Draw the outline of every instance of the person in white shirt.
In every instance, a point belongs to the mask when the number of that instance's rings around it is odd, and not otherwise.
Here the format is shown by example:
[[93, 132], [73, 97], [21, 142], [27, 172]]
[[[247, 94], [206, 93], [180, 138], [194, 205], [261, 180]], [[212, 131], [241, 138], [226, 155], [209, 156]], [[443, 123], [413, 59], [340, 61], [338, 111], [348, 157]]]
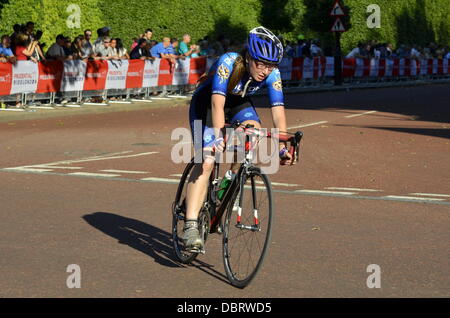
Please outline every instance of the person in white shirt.
[[347, 58], [364, 58], [364, 57], [361, 53], [362, 50], [364, 46], [362, 42], [358, 43], [358, 47], [354, 48], [346, 57]]

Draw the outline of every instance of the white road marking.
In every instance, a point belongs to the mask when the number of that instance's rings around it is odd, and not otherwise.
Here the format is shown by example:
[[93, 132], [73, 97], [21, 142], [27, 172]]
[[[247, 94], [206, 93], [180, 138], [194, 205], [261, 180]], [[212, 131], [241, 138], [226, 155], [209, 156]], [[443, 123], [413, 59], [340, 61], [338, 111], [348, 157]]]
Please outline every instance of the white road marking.
[[[285, 183], [271, 182], [271, 185], [278, 186], [293, 187], [297, 187], [300, 185], [296, 184], [289, 184]], [[264, 182], [262, 181], [256, 181], [256, 183], [260, 184], [264, 184]]]
[[299, 193], [303, 193], [320, 194], [328, 194], [345, 195], [352, 195], [356, 193], [352, 192], [346, 192], [332, 191], [314, 190], [297, 190], [293, 192]]
[[162, 178], [158, 178], [153, 177], [149, 178], [144, 178], [139, 180], [146, 181], [151, 181], [160, 182], [171, 183], [175, 183], [177, 184], [181, 181], [178, 179], [174, 179]]
[[117, 173], [134, 174], [147, 174], [151, 172], [137, 171], [120, 170], [99, 170], [102, 172]]
[[376, 111], [368, 111], [368, 112], [357, 114], [346, 116], [344, 117], [347, 118], [352, 118], [366, 115], [378, 112]]
[[36, 169], [28, 167], [15, 167], [11, 168], [4, 168], [3, 170], [13, 171], [30, 172], [42, 173], [43, 172], [50, 172], [53, 170], [47, 169]]
[[119, 177], [121, 175], [113, 174], [102, 174], [94, 173], [80, 172], [76, 172], [74, 173], [68, 173], [68, 175], [78, 176], [82, 176], [99, 177], [111, 177], [111, 178], [115, 177]]
[[[148, 152], [146, 153], [142, 153], [130, 155], [118, 156], [114, 156], [110, 155], [106, 156], [100, 156], [90, 157], [82, 159], [72, 160], [60, 161], [51, 163], [43, 164], [46, 166], [65, 164], [79, 163], [83, 162], [87, 162], [104, 160], [119, 159], [135, 157], [147, 155], [156, 154], [160, 152]], [[129, 153], [133, 151], [128, 151], [126, 152], [121, 152], [124, 153]]]
[[438, 197], [450, 197], [450, 195], [441, 194], [437, 194], [421, 193], [410, 193], [409, 195], [425, 196]]
[[335, 187], [328, 187], [324, 189], [331, 190], [337, 190], [352, 191], [369, 192], [383, 192], [382, 190], [368, 189], [357, 188], [353, 188]]
[[181, 179], [182, 175], [183, 174], [173, 174], [169, 176], [174, 177], [180, 177]]
[[42, 168], [47, 169], [45, 168], [52, 169], [60, 169], [75, 170], [79, 170], [84, 168], [82, 167], [62, 167], [58, 166], [40, 165], [35, 165], [31, 166], [27, 166], [27, 167], [36, 168]]
[[384, 196], [384, 198], [401, 199], [413, 200], [422, 201], [444, 201], [444, 199], [425, 198], [415, 197], [407, 196], [403, 196], [389, 195], [388, 196]]
[[319, 122], [308, 124], [296, 126], [291, 127], [287, 128], [288, 130], [292, 129], [301, 128], [317, 125], [328, 123], [328, 121], [321, 121]]

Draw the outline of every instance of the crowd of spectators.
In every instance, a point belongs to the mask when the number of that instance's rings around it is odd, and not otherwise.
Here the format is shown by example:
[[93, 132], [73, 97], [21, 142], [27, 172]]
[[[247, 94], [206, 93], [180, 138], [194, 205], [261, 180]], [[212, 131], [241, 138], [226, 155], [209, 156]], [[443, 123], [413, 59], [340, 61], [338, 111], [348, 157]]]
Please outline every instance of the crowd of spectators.
[[101, 28], [96, 31], [97, 37], [93, 42], [93, 31], [89, 29], [85, 30], [83, 34], [78, 36], [73, 39], [62, 34], [57, 35], [54, 43], [46, 50], [46, 44], [41, 43], [42, 31], [34, 32], [35, 25], [32, 21], [23, 25], [15, 24], [12, 35], [5, 35], [1, 36], [0, 53], [0, 62], [9, 62], [14, 63], [19, 60], [30, 60], [35, 62], [49, 60], [99, 60], [122, 59], [139, 59], [143, 60], [159, 58], [168, 58], [173, 65], [176, 59], [193, 58], [204, 56], [218, 56], [237, 47], [231, 45], [231, 41], [223, 36], [219, 36], [217, 40], [212, 42], [206, 37], [195, 44], [191, 42], [190, 34], [184, 34], [181, 39], [165, 37], [159, 43], [152, 39], [153, 35], [152, 29], [147, 29], [137, 37], [132, 39], [133, 43], [130, 48], [125, 47], [122, 39], [109, 36], [112, 28], [106, 27]]
[[[181, 39], [165, 37], [159, 43], [152, 39], [153, 31], [149, 28], [137, 37], [132, 39], [132, 44], [129, 49], [124, 46], [122, 39], [110, 37], [111, 28], [104, 27], [97, 30], [97, 39], [93, 41], [93, 32], [89, 29], [85, 30], [83, 35], [79, 35], [73, 39], [62, 34], [57, 35], [55, 42], [47, 50], [45, 44], [41, 42], [43, 31], [35, 31], [35, 24], [31, 21], [22, 25], [18, 24], [14, 25], [12, 34], [1, 36], [0, 53], [0, 62], [9, 62], [14, 63], [20, 60], [30, 60], [35, 62], [49, 60], [99, 60], [122, 59], [139, 59], [143, 60], [159, 58], [168, 58], [173, 66], [176, 59], [193, 58], [204, 56], [216, 57], [230, 51], [241, 51], [242, 43], [234, 42], [222, 35], [215, 40], [206, 37], [195, 43], [191, 43], [191, 38], [189, 34], [184, 34]], [[429, 58], [450, 58], [450, 51], [448, 46], [431, 43], [423, 47], [416, 44], [410, 46], [402, 45], [395, 49], [391, 43], [381, 43], [373, 41], [361, 42], [344, 57], [351, 58], [412, 58], [416, 59]], [[307, 39], [301, 34], [297, 42], [281, 40], [285, 43], [285, 57], [312, 57], [332, 55], [330, 48], [323, 50], [320, 39]]]

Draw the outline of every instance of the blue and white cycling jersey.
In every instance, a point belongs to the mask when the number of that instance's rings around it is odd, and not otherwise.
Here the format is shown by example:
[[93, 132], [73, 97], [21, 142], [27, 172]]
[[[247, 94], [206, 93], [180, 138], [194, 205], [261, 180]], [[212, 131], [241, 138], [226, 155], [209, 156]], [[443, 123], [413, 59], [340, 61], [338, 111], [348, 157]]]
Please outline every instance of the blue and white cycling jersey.
[[[208, 80], [199, 87], [196, 91], [200, 91], [206, 87], [212, 84], [211, 94], [219, 94], [225, 96], [229, 95], [228, 92], [228, 85], [230, 77], [233, 71], [234, 64], [239, 54], [237, 53], [226, 53], [219, 58], [212, 66], [210, 70]], [[259, 82], [252, 80], [248, 86], [245, 96], [249, 96], [253, 95], [262, 88], [267, 87], [269, 96], [270, 106], [284, 106], [284, 98], [282, 90], [282, 85], [281, 76], [279, 71], [276, 67], [267, 78], [261, 82]], [[232, 95], [241, 96], [245, 86], [251, 77], [247, 73], [234, 88], [231, 92]]]
[[[196, 134], [200, 134], [203, 141], [202, 146], [207, 147], [211, 146], [215, 140], [214, 131], [212, 122], [211, 101], [212, 94], [219, 94], [226, 97], [224, 111], [229, 123], [237, 121], [241, 122], [252, 120], [261, 123], [260, 119], [252, 102], [250, 96], [254, 95], [257, 91], [263, 88], [267, 88], [269, 99], [270, 107], [280, 106], [284, 106], [284, 100], [280, 71], [276, 68], [268, 75], [266, 79], [260, 82], [251, 79], [248, 73], [243, 76], [235, 87], [229, 92], [228, 88], [229, 82], [238, 53], [226, 53], [217, 60], [212, 66], [209, 72], [207, 80], [199, 86], [195, 92], [191, 101], [189, 116], [191, 128], [194, 139]], [[202, 120], [202, 132], [194, 132], [194, 120]], [[243, 94], [245, 88], [245, 95]]]

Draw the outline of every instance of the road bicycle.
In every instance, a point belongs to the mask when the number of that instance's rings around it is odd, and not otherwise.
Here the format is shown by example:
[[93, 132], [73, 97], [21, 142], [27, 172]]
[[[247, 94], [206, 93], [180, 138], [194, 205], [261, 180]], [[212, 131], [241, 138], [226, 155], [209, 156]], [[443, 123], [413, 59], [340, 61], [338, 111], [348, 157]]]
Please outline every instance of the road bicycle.
[[[272, 188], [268, 177], [262, 170], [253, 163], [253, 151], [262, 138], [276, 138], [282, 141], [286, 141], [290, 143], [289, 151], [292, 157], [292, 164], [299, 161], [299, 150], [300, 142], [303, 136], [302, 132], [279, 134], [275, 135], [249, 125], [244, 126], [237, 122], [226, 126], [234, 129], [239, 128], [244, 132], [245, 144], [245, 158], [242, 162], [238, 171], [221, 200], [217, 197], [220, 190], [220, 163], [216, 160], [210, 177], [206, 198], [200, 211], [198, 219], [200, 235], [206, 243], [209, 234], [218, 233], [223, 235], [223, 258], [226, 274], [231, 284], [239, 288], [244, 288], [250, 283], [260, 269], [267, 252], [271, 237], [274, 213], [274, 206]], [[205, 250], [193, 252], [186, 250], [182, 238], [186, 208], [186, 190], [195, 164], [194, 157], [184, 170], [178, 188], [175, 199], [172, 205], [172, 239], [176, 256], [181, 263], [188, 264], [195, 260], [199, 253], [205, 254]]]

